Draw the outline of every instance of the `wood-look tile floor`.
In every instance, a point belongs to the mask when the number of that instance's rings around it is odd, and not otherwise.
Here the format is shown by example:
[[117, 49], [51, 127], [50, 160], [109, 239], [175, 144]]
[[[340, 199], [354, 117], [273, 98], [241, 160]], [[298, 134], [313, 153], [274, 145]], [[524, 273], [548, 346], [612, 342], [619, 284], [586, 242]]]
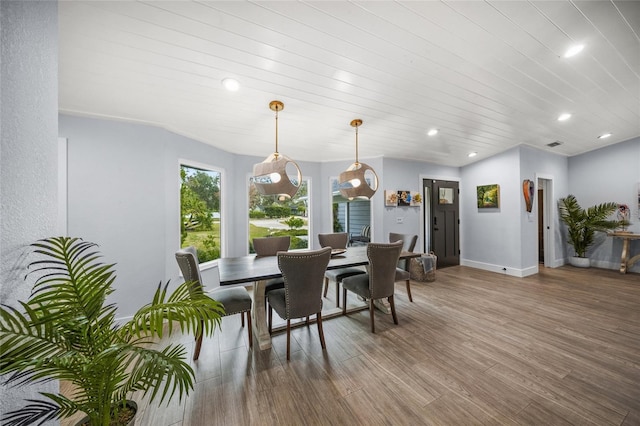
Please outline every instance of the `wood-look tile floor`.
[[[327, 350], [322, 352], [315, 325], [293, 329], [291, 362], [286, 362], [286, 334], [274, 334], [272, 350], [249, 350], [246, 329], [241, 329], [239, 315], [226, 318], [214, 337], [205, 339], [199, 361], [192, 362], [197, 382], [189, 397], [160, 405], [141, 402], [137, 426], [270, 425], [640, 425], [640, 275], [592, 268], [584, 270], [567, 266], [555, 269], [541, 268], [540, 274], [522, 279], [460, 266], [437, 270], [437, 281], [428, 283], [411, 282], [414, 302], [409, 304], [403, 283], [396, 284], [396, 304], [400, 325], [394, 325], [390, 316], [376, 311], [376, 335], [370, 332], [368, 311], [323, 321]], [[191, 336], [173, 335], [193, 350]], [[325, 306], [334, 306], [332, 288]]]

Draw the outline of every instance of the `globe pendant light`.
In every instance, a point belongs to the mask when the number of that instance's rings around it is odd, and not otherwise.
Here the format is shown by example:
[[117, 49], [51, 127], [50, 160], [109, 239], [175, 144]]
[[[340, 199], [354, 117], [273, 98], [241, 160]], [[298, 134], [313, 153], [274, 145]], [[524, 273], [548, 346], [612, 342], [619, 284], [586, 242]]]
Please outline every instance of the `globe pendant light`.
[[365, 197], [370, 199], [375, 193], [378, 187], [378, 177], [374, 170], [368, 165], [364, 163], [360, 163], [358, 159], [358, 128], [362, 123], [362, 119], [355, 119], [351, 121], [350, 126], [355, 127], [356, 139], [356, 155], [355, 162], [350, 165], [348, 169], [339, 175], [339, 188], [342, 195], [348, 199], [352, 199], [358, 197]]
[[[278, 152], [278, 112], [285, 108], [281, 101], [273, 100], [269, 105], [270, 109], [275, 111], [276, 128], [275, 137], [275, 152], [268, 157], [262, 162], [254, 165], [252, 181], [260, 194], [265, 195], [285, 195], [289, 197], [293, 197], [300, 187], [302, 178], [300, 169], [297, 164], [287, 157]], [[288, 176], [286, 168], [288, 164], [292, 164], [297, 172], [297, 179], [292, 179]]]

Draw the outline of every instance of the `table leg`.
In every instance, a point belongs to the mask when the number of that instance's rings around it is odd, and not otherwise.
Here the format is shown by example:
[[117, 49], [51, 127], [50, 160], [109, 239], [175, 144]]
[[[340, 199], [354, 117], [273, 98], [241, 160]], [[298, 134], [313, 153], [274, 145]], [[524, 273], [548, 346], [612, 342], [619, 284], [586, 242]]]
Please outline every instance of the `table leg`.
[[252, 324], [255, 338], [258, 344], [259, 349], [263, 350], [271, 348], [271, 340], [268, 328], [265, 305], [265, 291], [266, 281], [264, 280], [255, 282], [253, 293], [254, 296], [252, 314]]
[[627, 265], [629, 254], [629, 239], [625, 238], [623, 238], [623, 244], [621, 256], [621, 260], [620, 273], [624, 274], [626, 273]]

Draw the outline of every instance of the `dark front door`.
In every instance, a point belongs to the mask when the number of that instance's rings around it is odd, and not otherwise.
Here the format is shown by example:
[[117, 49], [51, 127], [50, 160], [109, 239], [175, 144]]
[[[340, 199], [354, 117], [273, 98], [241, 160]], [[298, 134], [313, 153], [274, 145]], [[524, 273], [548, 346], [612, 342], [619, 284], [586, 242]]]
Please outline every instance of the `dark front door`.
[[431, 226], [431, 246], [438, 259], [437, 266], [440, 267], [459, 265], [460, 261], [459, 232], [459, 183], [456, 181], [451, 181], [431, 180], [431, 203], [432, 209]]

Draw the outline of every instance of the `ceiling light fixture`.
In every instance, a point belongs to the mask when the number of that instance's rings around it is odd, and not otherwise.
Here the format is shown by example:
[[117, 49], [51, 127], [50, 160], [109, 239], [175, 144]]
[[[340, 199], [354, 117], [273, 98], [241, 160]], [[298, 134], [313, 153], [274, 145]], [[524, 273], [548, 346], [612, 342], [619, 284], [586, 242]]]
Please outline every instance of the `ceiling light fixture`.
[[598, 135], [598, 139], [605, 139], [613, 135], [611, 134], [613, 133], [605, 133], [603, 134], [599, 136]]
[[556, 119], [559, 121], [565, 121], [569, 119], [572, 115], [569, 113], [563, 113]]
[[429, 136], [433, 136], [439, 133], [438, 129], [432, 129], [428, 131], [427, 135]]
[[582, 44], [572, 45], [563, 55], [566, 59], [567, 58], [574, 56], [581, 52], [584, 48], [585, 46]]
[[230, 78], [226, 78], [222, 80], [222, 83], [223, 87], [229, 91], [236, 91], [238, 90], [240, 86], [238, 81], [234, 79]]
[[[281, 101], [275, 100], [269, 103], [269, 108], [275, 112], [275, 118], [276, 122], [275, 131], [275, 152], [268, 157], [262, 162], [254, 165], [252, 181], [260, 194], [267, 195], [285, 195], [291, 197], [296, 194], [301, 184], [302, 177], [300, 169], [297, 164], [287, 157], [278, 153], [278, 112], [285, 108]], [[287, 174], [287, 165], [293, 165], [293, 169], [297, 172], [297, 177], [292, 179]]]
[[348, 169], [339, 175], [339, 188], [342, 195], [348, 199], [352, 199], [358, 197], [365, 197], [370, 199], [375, 193], [378, 187], [378, 177], [374, 170], [368, 165], [364, 163], [360, 163], [358, 157], [358, 127], [363, 124], [361, 119], [355, 119], [350, 122], [351, 127], [355, 127], [356, 153], [355, 162], [350, 165]]
[[468, 157], [475, 157], [477, 154], [477, 152], [470, 152], [468, 155]]

